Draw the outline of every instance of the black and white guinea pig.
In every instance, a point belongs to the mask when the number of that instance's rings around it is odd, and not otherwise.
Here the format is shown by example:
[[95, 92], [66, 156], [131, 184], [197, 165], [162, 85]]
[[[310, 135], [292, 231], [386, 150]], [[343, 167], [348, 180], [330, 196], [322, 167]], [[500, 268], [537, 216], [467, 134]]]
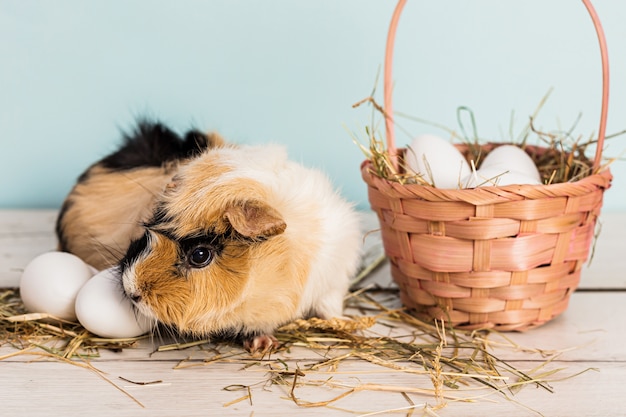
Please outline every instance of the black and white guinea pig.
[[266, 350], [276, 343], [273, 333], [277, 327], [297, 318], [312, 316], [327, 318], [341, 316], [350, 278], [357, 269], [361, 239], [357, 215], [350, 204], [341, 198], [323, 173], [288, 160], [285, 149], [277, 145], [237, 146], [226, 144], [219, 135], [190, 131], [183, 139], [161, 124], [143, 121], [127, 136], [119, 149], [93, 165], [81, 175], [62, 206], [56, 227], [60, 250], [72, 252], [99, 270], [117, 266], [124, 291], [141, 313], [184, 334], [198, 336], [225, 335], [238, 337], [250, 351]]

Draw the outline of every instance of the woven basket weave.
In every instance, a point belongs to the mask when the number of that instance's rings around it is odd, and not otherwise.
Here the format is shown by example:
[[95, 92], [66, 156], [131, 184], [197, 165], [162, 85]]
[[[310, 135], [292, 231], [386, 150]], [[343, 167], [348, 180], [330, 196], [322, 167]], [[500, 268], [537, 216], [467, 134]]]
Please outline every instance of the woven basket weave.
[[[603, 64], [603, 94], [601, 123], [593, 174], [579, 181], [547, 185], [509, 185], [456, 190], [435, 188], [418, 184], [405, 185], [377, 177], [368, 159], [361, 164], [362, 176], [368, 187], [369, 201], [379, 220], [385, 252], [390, 261], [392, 277], [399, 287], [402, 301], [405, 306], [426, 317], [443, 319], [459, 329], [494, 328], [500, 330], [523, 330], [543, 324], [565, 311], [571, 294], [578, 286], [582, 266], [586, 262], [594, 236], [595, 224], [602, 205], [603, 192], [610, 187], [612, 177], [609, 169], [599, 170], [604, 137], [608, 100], [608, 65], [604, 36], [596, 14], [587, 0], [583, 0], [593, 19], [600, 42]], [[391, 96], [391, 61], [395, 30], [405, 0], [399, 0], [389, 31], [385, 67], [385, 105], [388, 152], [401, 160], [406, 150], [394, 148]], [[544, 151], [539, 147], [532, 147], [535, 153]], [[464, 145], [458, 145], [460, 151], [466, 151]]]

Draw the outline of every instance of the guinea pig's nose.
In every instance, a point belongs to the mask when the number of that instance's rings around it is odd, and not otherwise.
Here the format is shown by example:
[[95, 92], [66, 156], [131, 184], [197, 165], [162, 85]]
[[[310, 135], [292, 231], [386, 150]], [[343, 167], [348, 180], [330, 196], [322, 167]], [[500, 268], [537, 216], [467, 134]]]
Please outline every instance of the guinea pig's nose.
[[136, 293], [131, 293], [126, 295], [131, 299], [131, 301], [134, 303], [138, 303], [140, 302], [142, 297], [141, 296], [140, 294], [135, 292]]
[[140, 292], [132, 280], [127, 279], [124, 275], [122, 278], [123, 286], [123, 291], [128, 299], [130, 299], [133, 303], [137, 303], [141, 301], [142, 297]]

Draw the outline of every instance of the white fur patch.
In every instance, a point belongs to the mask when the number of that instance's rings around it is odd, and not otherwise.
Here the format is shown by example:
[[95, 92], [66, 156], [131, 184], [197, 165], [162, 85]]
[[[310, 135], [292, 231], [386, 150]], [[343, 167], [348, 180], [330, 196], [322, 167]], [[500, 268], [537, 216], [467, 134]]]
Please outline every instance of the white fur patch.
[[[263, 146], [242, 146], [238, 148], [225, 148], [212, 151], [220, 153], [219, 162], [233, 169], [217, 181], [226, 183], [236, 178], [249, 178], [264, 185], [269, 192], [268, 203], [281, 213], [287, 224], [285, 234], [289, 236], [294, 245], [298, 245], [301, 236], [306, 236], [308, 240], [314, 242], [315, 250], [310, 250], [311, 246], [302, 246], [299, 250], [310, 251], [310, 273], [300, 301], [298, 314], [302, 315], [310, 311], [326, 318], [342, 315], [344, 297], [348, 289], [349, 281], [356, 272], [360, 253], [361, 237], [358, 217], [352, 207], [334, 190], [330, 181], [321, 171], [309, 168], [288, 160], [285, 148], [277, 145], [265, 145]], [[312, 229], [311, 224], [319, 225]]]
[[[122, 280], [123, 288], [127, 296], [131, 297], [140, 293], [137, 285], [135, 266], [145, 261], [147, 257], [151, 243], [151, 239], [149, 236], [147, 246], [134, 261], [134, 262], [125, 269], [122, 274]], [[156, 316], [152, 310], [143, 302], [133, 303], [140, 313], [141, 313], [147, 317], [156, 318]]]

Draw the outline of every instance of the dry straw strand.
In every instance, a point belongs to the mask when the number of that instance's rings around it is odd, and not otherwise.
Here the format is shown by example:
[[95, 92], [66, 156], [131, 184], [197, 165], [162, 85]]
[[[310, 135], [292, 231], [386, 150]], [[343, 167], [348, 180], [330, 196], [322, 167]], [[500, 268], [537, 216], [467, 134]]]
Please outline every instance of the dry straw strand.
[[[365, 284], [365, 288], [355, 288], [348, 299], [349, 308], [357, 311], [362, 308], [372, 314], [341, 320], [322, 320], [318, 318], [297, 321], [283, 327], [276, 335], [283, 344], [282, 350], [286, 351], [295, 346], [323, 352], [324, 359], [301, 367], [296, 365], [293, 369], [278, 356], [262, 358], [250, 358], [244, 351], [226, 344], [216, 344], [203, 340], [165, 345], [156, 351], [199, 349], [211, 351], [212, 356], [199, 362], [195, 360], [186, 365], [182, 363], [175, 367], [206, 366], [219, 362], [243, 364], [245, 370], [263, 369], [272, 376], [268, 383], [286, 386], [290, 400], [302, 407], [329, 407], [346, 397], [361, 391], [371, 391], [419, 395], [434, 398], [439, 408], [449, 401], [466, 401], [462, 395], [465, 390], [483, 386], [500, 393], [531, 384], [542, 386], [543, 380], [562, 370], [535, 368], [536, 375], [526, 375], [488, 352], [489, 346], [485, 341], [488, 333], [480, 332], [467, 333], [455, 331], [442, 321], [431, 324], [422, 322], [402, 309], [386, 306], [387, 302], [394, 302], [395, 297], [387, 297], [395, 291]], [[33, 321], [8, 321], [3, 318], [19, 315], [23, 308], [17, 298], [13, 303], [0, 305], [3, 312], [2, 328], [4, 340], [9, 339], [27, 348], [2, 356], [0, 360], [19, 355], [54, 359], [83, 367], [97, 373], [97, 369], [82, 359], [95, 354], [102, 346], [124, 349], [129, 347], [128, 341], [108, 341], [99, 338], [96, 344], [80, 326], [50, 325], [42, 327]], [[410, 373], [430, 379], [431, 389], [401, 386], [388, 386], [364, 382], [356, 385], [349, 385], [339, 380], [342, 364], [354, 360], [360, 360], [390, 372]], [[317, 387], [341, 391], [322, 401], [307, 401], [304, 389]], [[378, 333], [383, 329], [406, 329], [405, 341]], [[243, 395], [223, 404], [227, 407], [243, 401], [252, 401], [252, 386], [248, 386]], [[309, 376], [325, 373], [331, 378], [321, 381], [312, 380]], [[108, 380], [116, 389], [133, 398], [116, 384]], [[492, 359], [481, 364], [479, 357]], [[448, 389], [454, 390], [456, 394], [447, 393]], [[514, 382], [509, 382], [510, 377], [515, 377]]]

